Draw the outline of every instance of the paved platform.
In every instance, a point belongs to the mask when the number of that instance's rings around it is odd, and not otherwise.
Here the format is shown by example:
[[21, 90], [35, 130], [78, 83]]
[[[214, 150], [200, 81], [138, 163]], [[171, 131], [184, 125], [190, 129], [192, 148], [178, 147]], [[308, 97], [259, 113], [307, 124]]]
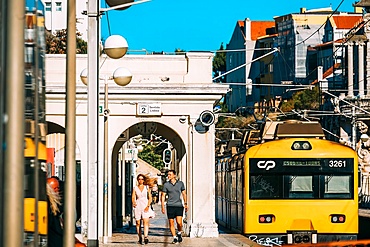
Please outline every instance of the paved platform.
[[[200, 233], [198, 238], [183, 237], [183, 242], [179, 244], [172, 244], [173, 238], [169, 230], [166, 216], [161, 213], [159, 205], [155, 205], [154, 209], [156, 213], [156, 217], [150, 221], [149, 238], [149, 244], [144, 246], [162, 246], [201, 247], [222, 247], [220, 246], [237, 247], [241, 246], [248, 247], [256, 247], [260, 245], [239, 234], [230, 234], [220, 231], [219, 238], [202, 238]], [[109, 247], [128, 246], [141, 246], [137, 243], [138, 239], [135, 227], [130, 227], [126, 226], [113, 234], [106, 244], [100, 243], [99, 246]]]

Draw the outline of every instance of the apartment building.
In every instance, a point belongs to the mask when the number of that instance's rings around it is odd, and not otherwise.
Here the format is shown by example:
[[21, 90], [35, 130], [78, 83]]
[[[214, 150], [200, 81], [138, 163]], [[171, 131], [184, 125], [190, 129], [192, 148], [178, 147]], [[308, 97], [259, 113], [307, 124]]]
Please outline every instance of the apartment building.
[[243, 21], [237, 21], [236, 25], [229, 43], [227, 44], [226, 49], [228, 51], [226, 55], [226, 71], [234, 70], [234, 71], [226, 75], [226, 83], [237, 83], [241, 85], [230, 85], [232, 91], [226, 95], [225, 99], [228, 106], [229, 111], [234, 112], [241, 106], [253, 106], [254, 99], [252, 100], [253, 95], [259, 95], [249, 90], [254, 90], [251, 85], [247, 88], [245, 85], [247, 81], [252, 83], [254, 78], [258, 77], [259, 73], [261, 67], [259, 63], [251, 63], [251, 61], [256, 58], [257, 53], [255, 51], [257, 46], [258, 38], [267, 35], [274, 34], [274, 21], [252, 21], [248, 18]]
[[[309, 52], [312, 48], [325, 43], [329, 39], [336, 39], [349, 31], [348, 26], [350, 23], [354, 23], [362, 17], [362, 13], [346, 13], [336, 12], [335, 13], [331, 7], [308, 10], [302, 7], [298, 13], [292, 13], [281, 16], [274, 17], [274, 22], [270, 25], [270, 21], [268, 26], [263, 26], [259, 23], [246, 19], [245, 23], [239, 20], [235, 29], [229, 43], [225, 49], [230, 50], [227, 54], [227, 71], [234, 69], [244, 63], [248, 64], [243, 68], [229, 74], [226, 78], [226, 82], [231, 83], [237, 82], [244, 83], [248, 82], [252, 84], [252, 90], [247, 90], [245, 86], [239, 86], [235, 89], [232, 85], [232, 91], [226, 96], [226, 100], [229, 111], [233, 112], [241, 106], [260, 106], [262, 101], [272, 102], [267, 104], [273, 106], [284, 97], [288, 97], [287, 88], [281, 87], [275, 87], [271, 88], [257, 85], [264, 83], [264, 84], [307, 85], [315, 79], [317, 79], [317, 73], [313, 75], [313, 71], [317, 66], [315, 59], [313, 64], [308, 58]], [[265, 52], [259, 48], [278, 48], [278, 53], [263, 58], [262, 60], [254, 60]], [[351, 22], [345, 21], [346, 25], [342, 24], [344, 20], [343, 16], [352, 20]], [[233, 52], [232, 50], [246, 48], [246, 51]], [[330, 24], [333, 28], [330, 34]], [[262, 28], [265, 32], [259, 32]], [[257, 36], [252, 39], [253, 34]], [[253, 27], [253, 23], [258, 24]], [[334, 65], [330, 61], [328, 64]]]
[[[67, 0], [42, 0], [45, 6], [45, 25], [46, 29], [54, 33], [60, 30], [67, 28]], [[87, 16], [82, 14], [82, 12], [87, 10], [87, 0], [77, 0], [76, 3], [76, 27], [78, 32], [82, 35], [81, 38], [87, 42]]]

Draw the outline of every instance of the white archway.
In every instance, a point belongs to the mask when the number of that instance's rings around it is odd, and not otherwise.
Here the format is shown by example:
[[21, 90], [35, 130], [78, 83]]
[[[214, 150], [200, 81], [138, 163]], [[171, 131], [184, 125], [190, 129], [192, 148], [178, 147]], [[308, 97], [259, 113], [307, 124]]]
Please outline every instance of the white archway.
[[[207, 131], [199, 125], [199, 116], [205, 110], [212, 111], [215, 103], [227, 92], [229, 86], [212, 83], [212, 62], [213, 54], [208, 52], [194, 52], [183, 55], [129, 55], [117, 60], [106, 59], [100, 73], [107, 74], [108, 68], [116, 68], [123, 64], [132, 71], [133, 76], [132, 81], [128, 86], [122, 88], [111, 82], [109, 89], [108, 107], [110, 111], [108, 133], [109, 164], [112, 164], [112, 154], [118, 138], [124, 130], [129, 129], [129, 137], [139, 133], [133, 126], [143, 122], [147, 123], [154, 122], [164, 130], [157, 130], [171, 133], [166, 138], [180, 147], [179, 173], [181, 178], [186, 184], [189, 201], [188, 221], [191, 226], [190, 236], [194, 238], [201, 227], [202, 237], [218, 237], [218, 228], [215, 222], [214, 153], [214, 125], [208, 126]], [[77, 87], [76, 126], [76, 139], [80, 146], [82, 173], [82, 231], [86, 231], [88, 206], [87, 193], [89, 186], [98, 186], [99, 195], [103, 193], [102, 172], [98, 174], [98, 185], [88, 183], [87, 144], [87, 102], [86, 87], [80, 82]], [[46, 120], [64, 124], [65, 78], [61, 77], [65, 72], [65, 57], [60, 55], [47, 55], [46, 60], [46, 88], [47, 93]], [[99, 119], [99, 158], [98, 171], [102, 171], [103, 165], [103, 115]], [[86, 67], [88, 57], [80, 55], [77, 59], [77, 72]], [[100, 195], [98, 205], [99, 216], [98, 221], [102, 223], [103, 207]], [[112, 203], [110, 198], [109, 205], [109, 225], [112, 226]], [[109, 166], [110, 188], [112, 184], [112, 166]], [[100, 96], [100, 105], [103, 105], [103, 94], [101, 89]], [[102, 224], [99, 224], [99, 236], [102, 236]], [[112, 190], [109, 189], [109, 197], [112, 198]], [[113, 230], [109, 228], [110, 236]]]

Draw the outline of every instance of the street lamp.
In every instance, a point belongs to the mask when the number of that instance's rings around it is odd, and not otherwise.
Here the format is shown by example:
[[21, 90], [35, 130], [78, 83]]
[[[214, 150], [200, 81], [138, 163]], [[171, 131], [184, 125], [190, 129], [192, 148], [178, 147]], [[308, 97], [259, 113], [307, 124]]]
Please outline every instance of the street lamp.
[[[110, 112], [108, 105], [108, 80], [114, 80], [115, 83], [120, 86], [126, 86], [131, 82], [132, 76], [131, 72], [125, 68], [118, 68], [113, 72], [113, 76], [110, 77], [106, 76], [103, 78], [99, 78], [99, 80], [104, 80], [104, 107], [103, 111], [104, 121], [104, 167], [103, 172], [104, 170], [103, 177], [104, 178], [103, 185], [103, 219], [104, 223], [103, 228], [103, 242], [107, 244], [108, 236], [108, 186], [109, 182], [108, 165], [108, 119]], [[88, 85], [88, 69], [84, 69], [80, 75], [81, 81], [86, 85]], [[117, 50], [117, 53], [122, 53], [122, 51]]]
[[99, 88], [99, 64], [98, 64], [100, 52], [99, 45], [100, 36], [99, 32], [100, 28], [99, 22], [101, 14], [110, 10], [116, 9], [120, 9], [134, 5], [150, 1], [151, 0], [141, 0], [134, 2], [123, 0], [114, 2], [114, 7], [104, 9], [100, 8], [100, 0], [89, 0], [87, 6], [87, 11], [85, 13], [88, 17], [88, 72], [89, 76], [88, 91], [88, 95], [87, 99], [88, 103], [88, 113], [87, 117], [88, 121], [88, 126], [87, 130], [88, 134], [87, 147], [88, 153], [87, 157], [88, 169], [87, 173], [88, 181], [88, 208], [87, 245], [90, 247], [94, 247], [99, 245], [98, 240], [98, 223], [97, 219], [98, 209], [97, 202], [98, 194], [97, 188], [98, 180], [97, 178], [99, 157], [98, 156], [99, 151], [98, 144], [98, 102], [99, 98], [98, 94]]
[[110, 58], [117, 59], [123, 57], [126, 53], [128, 49], [128, 44], [126, 40], [122, 36], [118, 35], [111, 35], [106, 39], [104, 47], [105, 52]]

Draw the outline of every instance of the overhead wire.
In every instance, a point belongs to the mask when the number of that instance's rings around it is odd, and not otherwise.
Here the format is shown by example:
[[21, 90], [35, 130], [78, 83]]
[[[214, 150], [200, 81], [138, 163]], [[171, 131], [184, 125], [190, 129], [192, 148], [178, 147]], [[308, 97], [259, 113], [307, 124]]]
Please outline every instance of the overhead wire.
[[[352, 31], [355, 30], [362, 26], [366, 25], [370, 20], [370, 19], [365, 22], [363, 21], [359, 23], [354, 27], [351, 28], [345, 35], [344, 40], [341, 45], [342, 46], [339, 46], [329, 55], [325, 57], [322, 58], [327, 61], [335, 55], [339, 49], [342, 49], [345, 44], [350, 41], [353, 36], [357, 33]], [[310, 72], [306, 77], [305, 79], [306, 79], [313, 73], [317, 71], [317, 68], [316, 68]], [[349, 37], [345, 37], [349, 34], [351, 35]], [[333, 47], [335, 43], [335, 41], [334, 40], [333, 43]], [[331, 18], [329, 17], [327, 21], [324, 24]]]
[[[110, 37], [111, 35], [111, 30], [109, 18], [109, 14], [107, 13], [110, 11], [105, 12], [105, 13], [107, 21], [108, 31]], [[108, 7], [106, 1], [105, 4], [106, 9]]]
[[[296, 46], [297, 46], [303, 43], [309, 39], [315, 34], [318, 32], [319, 32], [320, 29], [323, 28], [326, 23], [325, 21], [318, 29], [306, 38], [300, 42], [295, 45]], [[329, 19], [335, 14], [344, 1], [345, 0], [342, 0], [334, 11], [332, 11], [332, 12], [328, 18]]]

